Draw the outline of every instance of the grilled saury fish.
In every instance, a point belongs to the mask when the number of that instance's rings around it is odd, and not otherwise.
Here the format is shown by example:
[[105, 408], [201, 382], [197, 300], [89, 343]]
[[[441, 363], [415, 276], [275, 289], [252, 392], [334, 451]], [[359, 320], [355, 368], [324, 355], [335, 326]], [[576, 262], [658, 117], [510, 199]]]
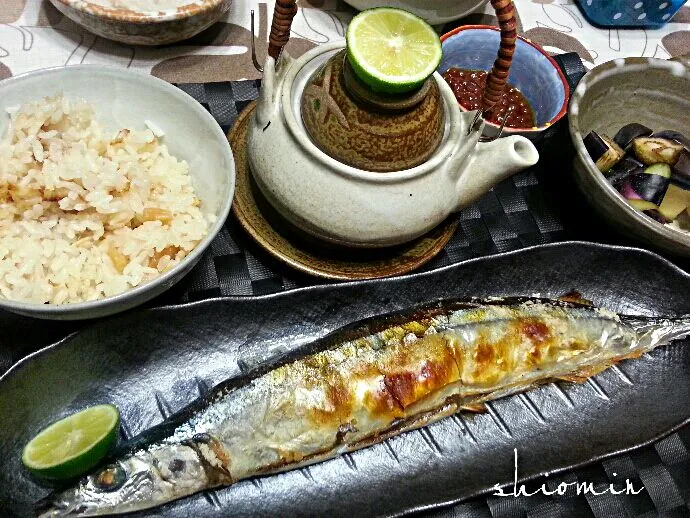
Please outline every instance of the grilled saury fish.
[[477, 409], [483, 402], [527, 389], [536, 384], [556, 379], [576, 381], [590, 377], [623, 359], [636, 357], [655, 347], [690, 332], [690, 317], [656, 318], [622, 316], [581, 303], [538, 299], [495, 299], [484, 301], [443, 301], [402, 313], [372, 318], [343, 328], [304, 348], [301, 353], [223, 383], [181, 411], [120, 447], [109, 463], [79, 481], [74, 487], [51, 495], [41, 505], [40, 516], [87, 516], [145, 509], [207, 489], [230, 484], [244, 478], [299, 467], [376, 443], [395, 434], [424, 425], [465, 408]]

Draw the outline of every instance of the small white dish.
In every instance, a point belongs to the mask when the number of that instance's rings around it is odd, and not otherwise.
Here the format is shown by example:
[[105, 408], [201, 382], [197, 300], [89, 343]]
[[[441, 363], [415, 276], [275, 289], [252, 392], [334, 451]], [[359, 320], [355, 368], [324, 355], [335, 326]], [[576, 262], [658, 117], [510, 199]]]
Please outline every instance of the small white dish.
[[0, 135], [5, 133], [10, 119], [6, 111], [30, 101], [61, 94], [69, 98], [83, 98], [93, 106], [97, 120], [105, 127], [113, 130], [125, 127], [146, 128], [146, 121], [165, 133], [163, 141], [173, 156], [187, 161], [195, 190], [204, 212], [214, 214], [217, 220], [211, 225], [208, 234], [187, 257], [175, 267], [149, 282], [117, 295], [94, 301], [57, 305], [20, 302], [0, 299], [0, 308], [31, 317], [61, 320], [75, 320], [99, 317], [123, 311], [143, 303], [167, 290], [183, 277], [196, 263], [221, 228], [229, 213], [235, 186], [235, 166], [232, 151], [224, 133], [212, 116], [188, 94], [166, 82], [145, 74], [113, 67], [89, 65], [72, 66], [39, 70], [0, 81]]

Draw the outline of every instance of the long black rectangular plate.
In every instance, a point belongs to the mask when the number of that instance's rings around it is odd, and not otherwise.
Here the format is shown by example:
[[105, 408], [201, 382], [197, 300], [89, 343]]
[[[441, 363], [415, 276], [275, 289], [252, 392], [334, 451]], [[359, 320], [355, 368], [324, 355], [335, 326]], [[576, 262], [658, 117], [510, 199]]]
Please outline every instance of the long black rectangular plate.
[[[21, 447], [46, 424], [88, 405], [110, 401], [121, 409], [126, 434], [137, 434], [188, 403], [207, 388], [250, 367], [275, 358], [352, 321], [447, 297], [539, 294], [554, 298], [574, 288], [597, 304], [622, 313], [666, 315], [690, 312], [690, 276], [660, 257], [646, 251], [582, 243], [563, 243], [473, 260], [431, 272], [387, 280], [314, 287], [257, 298], [218, 299], [182, 306], [133, 312], [99, 322], [21, 361], [0, 380], [0, 515], [30, 515], [32, 504], [48, 491], [32, 482], [20, 465]], [[364, 450], [292, 472], [243, 481], [233, 486], [180, 500], [145, 514], [152, 516], [251, 516], [396, 515], [465, 499], [513, 481], [513, 448], [519, 449], [521, 479], [558, 471], [646, 443], [677, 428], [690, 419], [690, 341], [684, 340], [658, 349], [640, 359], [627, 361], [581, 385], [553, 384], [491, 403], [488, 414], [452, 416], [421, 430], [409, 432]]]

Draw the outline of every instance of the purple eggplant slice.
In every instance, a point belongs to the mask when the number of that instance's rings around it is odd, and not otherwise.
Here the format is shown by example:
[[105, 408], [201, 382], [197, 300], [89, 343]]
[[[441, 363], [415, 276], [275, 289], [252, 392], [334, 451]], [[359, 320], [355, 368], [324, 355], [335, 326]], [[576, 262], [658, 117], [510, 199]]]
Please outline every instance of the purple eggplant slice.
[[643, 173], [632, 177], [630, 181], [635, 193], [643, 200], [651, 202], [657, 207], [661, 204], [662, 201], [670, 182], [666, 179], [658, 175], [648, 175]]
[[636, 157], [643, 163], [650, 166], [658, 163], [673, 165], [676, 163], [681, 153], [684, 149], [683, 145], [673, 140], [661, 138], [641, 137], [634, 140], [632, 146], [633, 151]]
[[668, 164], [658, 163], [648, 167], [644, 169], [644, 174], [655, 175], [660, 176], [667, 179], [671, 179], [672, 172], [671, 168]]
[[592, 131], [584, 137], [583, 142], [588, 153], [592, 159], [595, 163], [605, 154], [609, 147], [605, 141], [601, 137], [597, 132]]
[[624, 126], [619, 130], [613, 138], [614, 142], [624, 149], [627, 149], [632, 143], [634, 139], [641, 137], [648, 137], [653, 134], [653, 130], [639, 123], [632, 123]]
[[614, 187], [618, 188], [618, 187], [622, 181], [634, 174], [644, 172], [645, 166], [641, 162], [630, 156], [625, 156], [624, 158], [609, 170], [606, 174], [607, 179]]
[[661, 204], [668, 188], [670, 181], [670, 167], [666, 164], [658, 164], [649, 167], [641, 173], [637, 173], [629, 177], [624, 183], [621, 193], [628, 200], [643, 200], [652, 203], [655, 209]]
[[684, 149], [680, 154], [678, 159], [672, 168], [672, 177], [673, 181], [690, 189], [690, 151]]
[[686, 150], [690, 151], [690, 139], [683, 134], [677, 131], [669, 130], [663, 130], [650, 135], [654, 138], [661, 138], [666, 139], [673, 140], [683, 145]]
[[659, 207], [652, 202], [642, 199], [633, 186], [631, 179], [627, 179], [621, 184], [621, 188], [619, 190], [620, 194], [633, 206], [636, 208], [639, 208], [635, 205], [640, 205], [641, 208], [637, 210], [642, 210], [655, 209]]
[[610, 137], [603, 135], [599, 136], [595, 131], [591, 131], [583, 140], [585, 147], [598, 169], [604, 174], [608, 171], [622, 159], [625, 153]]

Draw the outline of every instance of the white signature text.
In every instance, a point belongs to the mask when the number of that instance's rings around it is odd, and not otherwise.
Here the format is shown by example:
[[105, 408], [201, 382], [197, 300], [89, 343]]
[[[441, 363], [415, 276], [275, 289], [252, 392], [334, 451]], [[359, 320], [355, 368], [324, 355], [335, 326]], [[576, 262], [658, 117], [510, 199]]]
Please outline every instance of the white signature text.
[[[524, 484], [518, 485], [518, 456], [517, 447], [514, 450], [514, 481], [511, 492], [507, 492], [507, 488], [501, 488], [498, 484], [494, 487], [495, 491], [492, 496], [510, 497], [531, 496], [540, 493], [547, 496], [556, 495], [565, 495], [570, 487], [574, 487], [578, 495], [600, 495], [608, 493], [614, 495], [626, 494], [627, 495], [636, 495], [644, 491], [644, 487], [636, 490], [633, 484], [629, 479], [625, 479], [625, 489], [616, 489], [613, 483], [596, 491], [593, 482], [562, 482], [553, 490], [548, 489], [545, 483], [539, 488], [532, 492], [527, 491]], [[611, 474], [615, 477], [617, 473]]]

